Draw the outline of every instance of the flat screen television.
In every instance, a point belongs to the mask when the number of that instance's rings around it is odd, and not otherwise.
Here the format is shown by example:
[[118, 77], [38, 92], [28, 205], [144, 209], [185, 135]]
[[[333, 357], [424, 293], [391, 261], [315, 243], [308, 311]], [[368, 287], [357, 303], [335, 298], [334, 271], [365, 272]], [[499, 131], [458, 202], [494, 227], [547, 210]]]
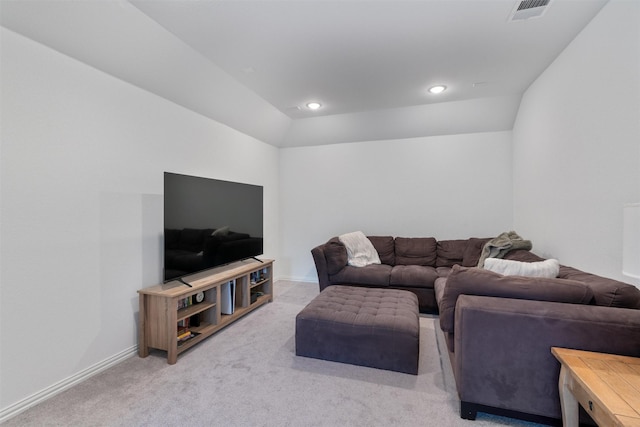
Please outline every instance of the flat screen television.
[[180, 280], [188, 284], [185, 276], [218, 266], [258, 256], [263, 253], [263, 186], [164, 172], [164, 281]]

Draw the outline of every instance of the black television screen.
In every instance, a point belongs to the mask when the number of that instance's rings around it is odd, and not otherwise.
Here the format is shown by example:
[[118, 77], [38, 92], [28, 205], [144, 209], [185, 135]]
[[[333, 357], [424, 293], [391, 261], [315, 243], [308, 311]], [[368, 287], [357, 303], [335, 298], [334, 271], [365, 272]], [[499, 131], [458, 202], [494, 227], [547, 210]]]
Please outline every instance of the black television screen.
[[164, 282], [179, 279], [190, 274], [263, 254], [263, 187], [255, 185], [164, 172]]

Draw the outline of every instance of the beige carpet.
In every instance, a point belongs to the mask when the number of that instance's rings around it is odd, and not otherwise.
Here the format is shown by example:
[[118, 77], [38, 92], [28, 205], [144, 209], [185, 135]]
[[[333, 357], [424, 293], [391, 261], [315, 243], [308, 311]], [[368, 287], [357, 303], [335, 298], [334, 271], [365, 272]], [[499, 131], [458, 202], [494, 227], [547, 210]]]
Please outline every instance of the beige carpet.
[[295, 315], [319, 292], [316, 284], [281, 281], [275, 284], [275, 301], [259, 309], [181, 355], [176, 365], [167, 365], [164, 352], [155, 351], [145, 359], [134, 357], [15, 417], [3, 424], [7, 426], [454, 426], [531, 426], [535, 424], [480, 413], [476, 422], [459, 419], [457, 397], [447, 357], [441, 358], [438, 345], [435, 316], [421, 316], [421, 350], [418, 376], [294, 356]]

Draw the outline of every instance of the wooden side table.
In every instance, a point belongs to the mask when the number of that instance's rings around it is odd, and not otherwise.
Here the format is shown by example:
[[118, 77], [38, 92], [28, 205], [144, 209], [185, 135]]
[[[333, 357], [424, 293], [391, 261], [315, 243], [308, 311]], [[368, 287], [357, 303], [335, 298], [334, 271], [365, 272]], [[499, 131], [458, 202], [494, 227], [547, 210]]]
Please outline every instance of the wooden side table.
[[561, 364], [559, 387], [562, 409], [563, 426], [568, 427], [575, 427], [579, 426], [578, 405], [579, 403], [599, 426], [625, 426], [640, 427], [640, 358], [622, 356], [552, 347], [551, 352]]

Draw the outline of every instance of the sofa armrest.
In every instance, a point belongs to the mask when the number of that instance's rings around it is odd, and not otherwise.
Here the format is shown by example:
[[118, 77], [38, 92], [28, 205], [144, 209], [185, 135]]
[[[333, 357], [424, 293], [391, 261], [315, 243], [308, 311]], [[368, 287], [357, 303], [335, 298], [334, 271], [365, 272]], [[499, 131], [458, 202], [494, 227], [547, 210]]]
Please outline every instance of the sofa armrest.
[[440, 325], [442, 330], [450, 333], [454, 331], [454, 320], [457, 300], [460, 295], [472, 295], [498, 297], [527, 300], [547, 301], [564, 303], [587, 304], [593, 299], [593, 293], [590, 288], [581, 282], [566, 279], [531, 277], [513, 276], [504, 276], [484, 269], [463, 267], [455, 265], [448, 276], [439, 305], [440, 315]]
[[457, 386], [461, 401], [555, 418], [562, 417], [557, 383], [560, 365], [550, 352], [552, 346], [619, 354], [640, 357], [640, 310], [493, 297], [461, 295], [458, 300], [455, 312], [454, 353], [452, 360]]
[[327, 261], [324, 253], [324, 249], [325, 245], [323, 244], [312, 249], [311, 252], [313, 257], [317, 272], [319, 284], [319, 290], [321, 291], [325, 288], [330, 285], [328, 270]]

